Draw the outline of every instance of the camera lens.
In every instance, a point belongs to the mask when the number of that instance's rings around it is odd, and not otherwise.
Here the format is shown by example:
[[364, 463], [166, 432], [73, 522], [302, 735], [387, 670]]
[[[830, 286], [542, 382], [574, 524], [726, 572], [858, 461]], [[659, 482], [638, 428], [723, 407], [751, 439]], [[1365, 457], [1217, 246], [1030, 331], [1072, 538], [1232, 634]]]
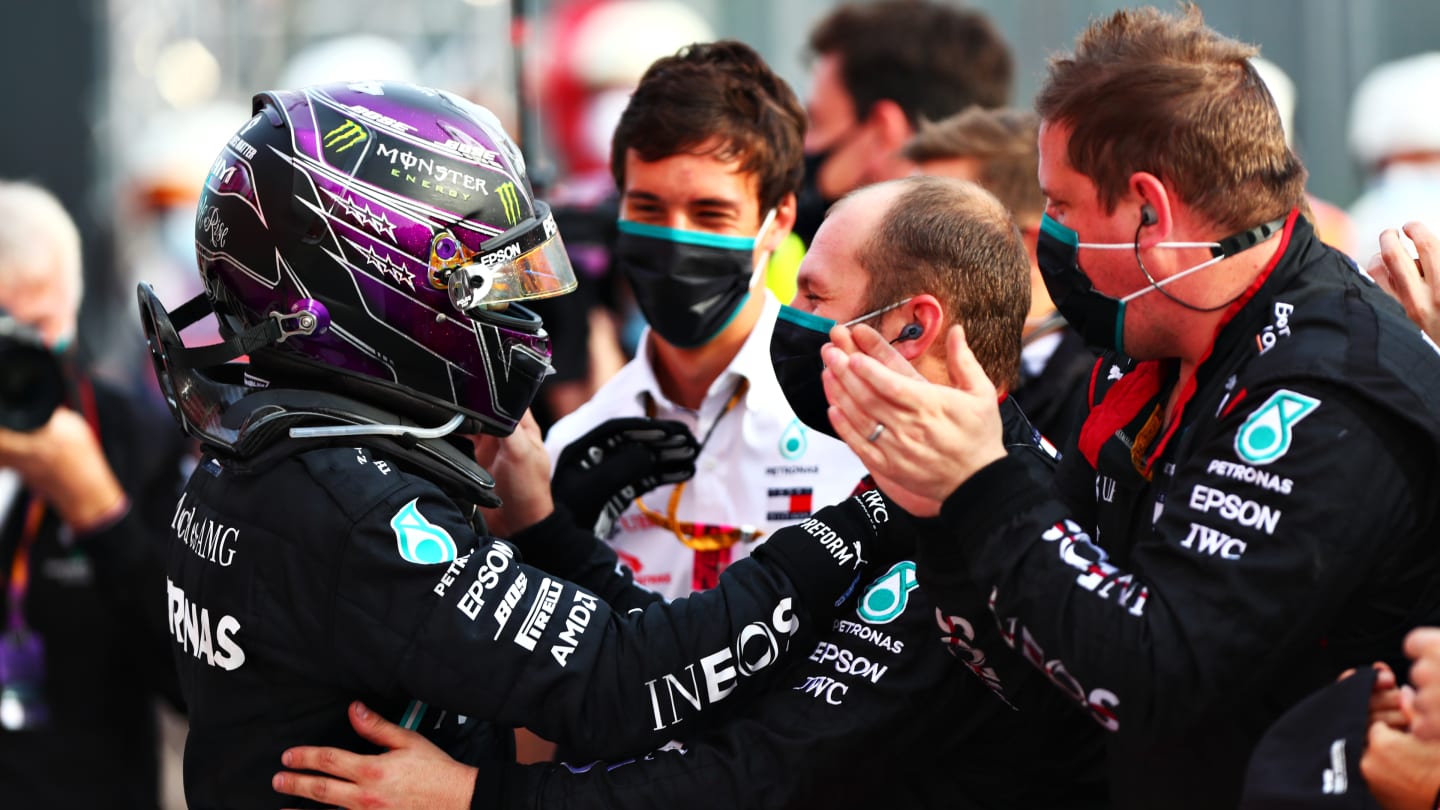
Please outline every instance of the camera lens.
[[65, 390], [64, 377], [58, 360], [45, 346], [14, 335], [0, 335], [0, 427], [18, 431], [32, 431], [44, 425], [64, 398]]

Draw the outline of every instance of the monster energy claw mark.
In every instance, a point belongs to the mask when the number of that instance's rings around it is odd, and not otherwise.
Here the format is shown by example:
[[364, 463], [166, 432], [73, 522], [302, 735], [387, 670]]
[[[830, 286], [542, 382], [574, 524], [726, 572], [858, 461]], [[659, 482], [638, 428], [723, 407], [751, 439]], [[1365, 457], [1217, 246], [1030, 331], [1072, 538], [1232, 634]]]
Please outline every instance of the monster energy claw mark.
[[364, 128], [352, 120], [347, 119], [344, 123], [325, 134], [323, 145], [327, 147], [338, 147], [335, 151], [339, 153], [347, 150], [353, 146], [366, 140], [368, 136]]
[[521, 217], [521, 208], [514, 182], [506, 182], [496, 190], [504, 205], [504, 210], [507, 224], [512, 226], [518, 223]]

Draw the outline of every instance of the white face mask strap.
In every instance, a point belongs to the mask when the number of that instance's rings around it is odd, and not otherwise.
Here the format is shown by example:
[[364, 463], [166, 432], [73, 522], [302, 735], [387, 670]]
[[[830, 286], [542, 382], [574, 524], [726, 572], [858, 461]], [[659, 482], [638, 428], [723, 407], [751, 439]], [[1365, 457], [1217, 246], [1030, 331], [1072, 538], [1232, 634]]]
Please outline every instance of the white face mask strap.
[[[1184, 249], [1191, 248], [1216, 248], [1222, 246], [1217, 242], [1160, 242], [1153, 247], [1164, 248]], [[1101, 250], [1135, 250], [1135, 243], [1088, 243], [1080, 242], [1077, 247], [1086, 249]]]
[[[752, 275], [749, 286], [753, 287], [763, 273], [769, 262], [772, 251], [763, 251], [759, 256], [752, 270]], [[756, 246], [762, 241], [768, 229], [776, 217], [777, 208], [771, 208], [765, 216], [755, 237]]]
[[[1156, 281], [1120, 299], [1121, 303], [1126, 303], [1152, 290], [1157, 289], [1225, 260], [1226, 256], [1218, 256], [1196, 265], [1167, 278]], [[1209, 243], [1202, 243], [1197, 246], [1208, 247]]]
[[913, 300], [913, 295], [900, 301], [881, 308], [860, 316], [840, 325], [850, 327], [854, 325], [873, 318], [903, 306]]
[[771, 208], [763, 219], [755, 238], [757, 244], [763, 239], [769, 227], [773, 222], [777, 213], [777, 208]]

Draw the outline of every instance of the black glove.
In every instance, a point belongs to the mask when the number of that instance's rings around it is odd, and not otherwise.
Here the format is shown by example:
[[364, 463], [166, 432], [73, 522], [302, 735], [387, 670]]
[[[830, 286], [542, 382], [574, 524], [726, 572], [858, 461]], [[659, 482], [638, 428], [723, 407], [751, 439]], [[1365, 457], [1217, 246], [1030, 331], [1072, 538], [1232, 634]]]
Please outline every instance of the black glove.
[[567, 507], [574, 516], [576, 524], [602, 538], [608, 537], [615, 519], [638, 497], [660, 485], [680, 482], [693, 477], [699, 445], [687, 427], [681, 422], [634, 417], [612, 419], [602, 423], [563, 449], [557, 459], [551, 482], [552, 498]]

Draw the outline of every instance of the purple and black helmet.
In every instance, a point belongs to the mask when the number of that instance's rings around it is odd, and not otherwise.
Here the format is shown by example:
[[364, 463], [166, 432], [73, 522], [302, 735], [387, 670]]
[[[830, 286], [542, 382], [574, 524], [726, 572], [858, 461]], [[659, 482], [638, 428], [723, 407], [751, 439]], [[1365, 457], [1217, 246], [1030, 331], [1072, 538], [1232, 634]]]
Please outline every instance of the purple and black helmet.
[[518, 302], [568, 293], [577, 285], [548, 206], [534, 198], [520, 153], [491, 112], [444, 91], [391, 82], [357, 82], [257, 94], [254, 117], [231, 138], [213, 165], [195, 215], [197, 257], [206, 297], [219, 321], [222, 338], [250, 335], [269, 325], [272, 339], [248, 350], [255, 367], [335, 381], [334, 388], [414, 412], [462, 413], [487, 432], [506, 434], [515, 428], [549, 368], [550, 342], [537, 315]]

